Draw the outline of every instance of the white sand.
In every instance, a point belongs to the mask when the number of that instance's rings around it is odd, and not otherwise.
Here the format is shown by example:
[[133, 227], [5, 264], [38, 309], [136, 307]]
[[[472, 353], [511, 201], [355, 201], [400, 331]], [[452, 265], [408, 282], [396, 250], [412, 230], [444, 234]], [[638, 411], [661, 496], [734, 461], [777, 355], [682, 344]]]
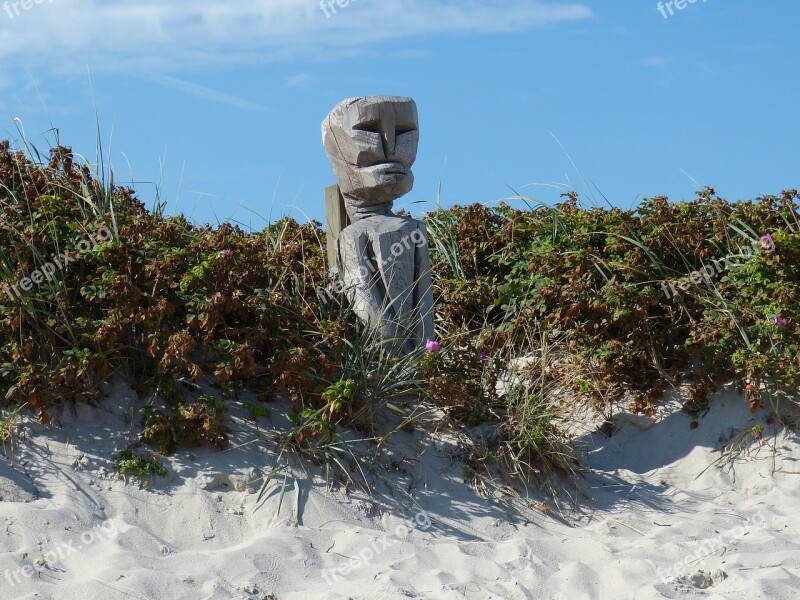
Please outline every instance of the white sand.
[[[659, 598], [776, 599], [800, 598], [800, 445], [795, 434], [779, 432], [755, 453], [728, 472], [713, 468], [696, 478], [718, 455], [711, 451], [733, 428], [763, 422], [763, 415], [749, 415], [744, 399], [731, 394], [718, 396], [697, 429], [691, 430], [689, 416], [673, 411], [651, 428], [639, 418], [619, 416], [620, 431], [609, 439], [597, 434], [584, 437], [594, 471], [580, 482], [585, 496], [579, 510], [547, 515], [516, 502], [523, 514], [512, 514], [465, 486], [457, 448], [449, 437], [401, 433], [390, 442], [390, 451], [374, 460], [392, 472], [376, 479], [372, 497], [350, 490], [327, 491], [318, 471], [296, 469], [297, 479], [289, 479], [278, 517], [279, 484], [274, 484], [265, 504], [256, 510], [256, 495], [248, 482], [275, 460], [275, 445], [265, 431], [234, 415], [233, 449], [180, 452], [169, 461], [171, 476], [147, 488], [117, 480], [110, 458], [137, 435], [139, 400], [120, 385], [98, 408], [65, 409], [56, 415], [61, 428], [23, 420], [14, 445], [0, 462], [0, 518], [6, 523], [0, 558], [0, 597], [69, 600], [143, 598], [149, 600], [394, 598], [489, 599], [498, 598], [647, 600]], [[709, 589], [698, 589], [689, 579], [700, 570], [713, 575]], [[676, 571], [672, 565], [683, 560], [691, 564]], [[360, 556], [359, 563], [347, 570], [348, 561]], [[36, 564], [42, 554], [48, 559], [44, 567]]]

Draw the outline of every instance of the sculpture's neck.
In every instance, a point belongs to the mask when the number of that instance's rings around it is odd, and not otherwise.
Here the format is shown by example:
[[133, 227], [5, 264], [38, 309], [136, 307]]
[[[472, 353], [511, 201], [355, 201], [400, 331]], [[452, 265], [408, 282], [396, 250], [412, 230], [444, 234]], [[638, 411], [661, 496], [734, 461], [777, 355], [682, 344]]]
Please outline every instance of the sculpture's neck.
[[345, 204], [346, 210], [351, 222], [353, 223], [365, 218], [376, 216], [391, 215], [393, 202], [391, 201], [384, 203], [368, 205], [368, 206], [359, 205], [361, 201], [350, 199], [345, 195]]

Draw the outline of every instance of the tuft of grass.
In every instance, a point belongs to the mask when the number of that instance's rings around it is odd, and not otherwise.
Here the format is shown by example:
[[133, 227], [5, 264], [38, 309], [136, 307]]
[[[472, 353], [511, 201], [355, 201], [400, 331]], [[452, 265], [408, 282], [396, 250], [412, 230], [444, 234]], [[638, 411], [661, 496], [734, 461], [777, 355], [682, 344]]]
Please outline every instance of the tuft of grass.
[[14, 425], [20, 413], [27, 405], [27, 403], [23, 403], [13, 409], [0, 419], [0, 443], [4, 444], [13, 440]]
[[764, 424], [757, 424], [743, 429], [733, 431], [730, 439], [721, 444], [717, 450], [719, 453], [719, 457], [713, 461], [694, 478], [697, 479], [713, 466], [723, 469], [726, 467], [730, 467], [737, 461], [747, 456], [753, 449], [754, 444], [763, 444], [764, 440]]
[[503, 436], [500, 453], [509, 473], [524, 481], [532, 475], [537, 476], [543, 484], [554, 487], [557, 479], [566, 475], [574, 478], [577, 463], [574, 452], [564, 432], [565, 413], [558, 405], [564, 400], [548, 394], [546, 388], [534, 382], [521, 382], [512, 386], [506, 396], [507, 414], [503, 424]]
[[341, 356], [341, 366], [333, 378], [320, 380], [326, 406], [336, 412], [344, 410], [346, 424], [372, 433], [376, 431], [376, 419], [378, 414], [390, 404], [407, 399], [415, 401], [425, 397], [427, 389], [421, 374], [421, 359], [424, 354], [424, 347], [408, 352], [397, 352], [378, 337], [377, 330], [355, 321], [351, 336], [344, 340], [344, 346]]

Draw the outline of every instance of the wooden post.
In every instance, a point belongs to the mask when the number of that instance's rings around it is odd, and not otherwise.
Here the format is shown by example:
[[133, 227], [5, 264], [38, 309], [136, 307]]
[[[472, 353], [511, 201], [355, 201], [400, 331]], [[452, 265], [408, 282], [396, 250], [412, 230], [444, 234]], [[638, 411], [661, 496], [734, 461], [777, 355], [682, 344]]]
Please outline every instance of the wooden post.
[[342, 230], [350, 224], [350, 222], [346, 211], [343, 197], [339, 189], [338, 185], [334, 184], [325, 188], [325, 204], [326, 218], [327, 248], [329, 267], [334, 268], [337, 263], [337, 247], [336, 242]]

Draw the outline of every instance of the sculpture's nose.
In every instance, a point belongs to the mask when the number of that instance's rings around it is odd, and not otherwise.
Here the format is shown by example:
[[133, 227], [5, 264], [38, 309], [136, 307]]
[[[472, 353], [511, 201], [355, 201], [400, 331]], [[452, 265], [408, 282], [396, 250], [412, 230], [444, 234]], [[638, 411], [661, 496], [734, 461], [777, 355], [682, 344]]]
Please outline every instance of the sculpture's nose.
[[394, 156], [396, 143], [396, 116], [393, 111], [389, 111], [389, 114], [385, 115], [381, 122], [381, 133], [384, 149], [384, 153], [387, 160]]
[[396, 141], [396, 132], [393, 127], [390, 129], [386, 129], [383, 133], [383, 142], [384, 142], [386, 158], [388, 159], [394, 156]]

